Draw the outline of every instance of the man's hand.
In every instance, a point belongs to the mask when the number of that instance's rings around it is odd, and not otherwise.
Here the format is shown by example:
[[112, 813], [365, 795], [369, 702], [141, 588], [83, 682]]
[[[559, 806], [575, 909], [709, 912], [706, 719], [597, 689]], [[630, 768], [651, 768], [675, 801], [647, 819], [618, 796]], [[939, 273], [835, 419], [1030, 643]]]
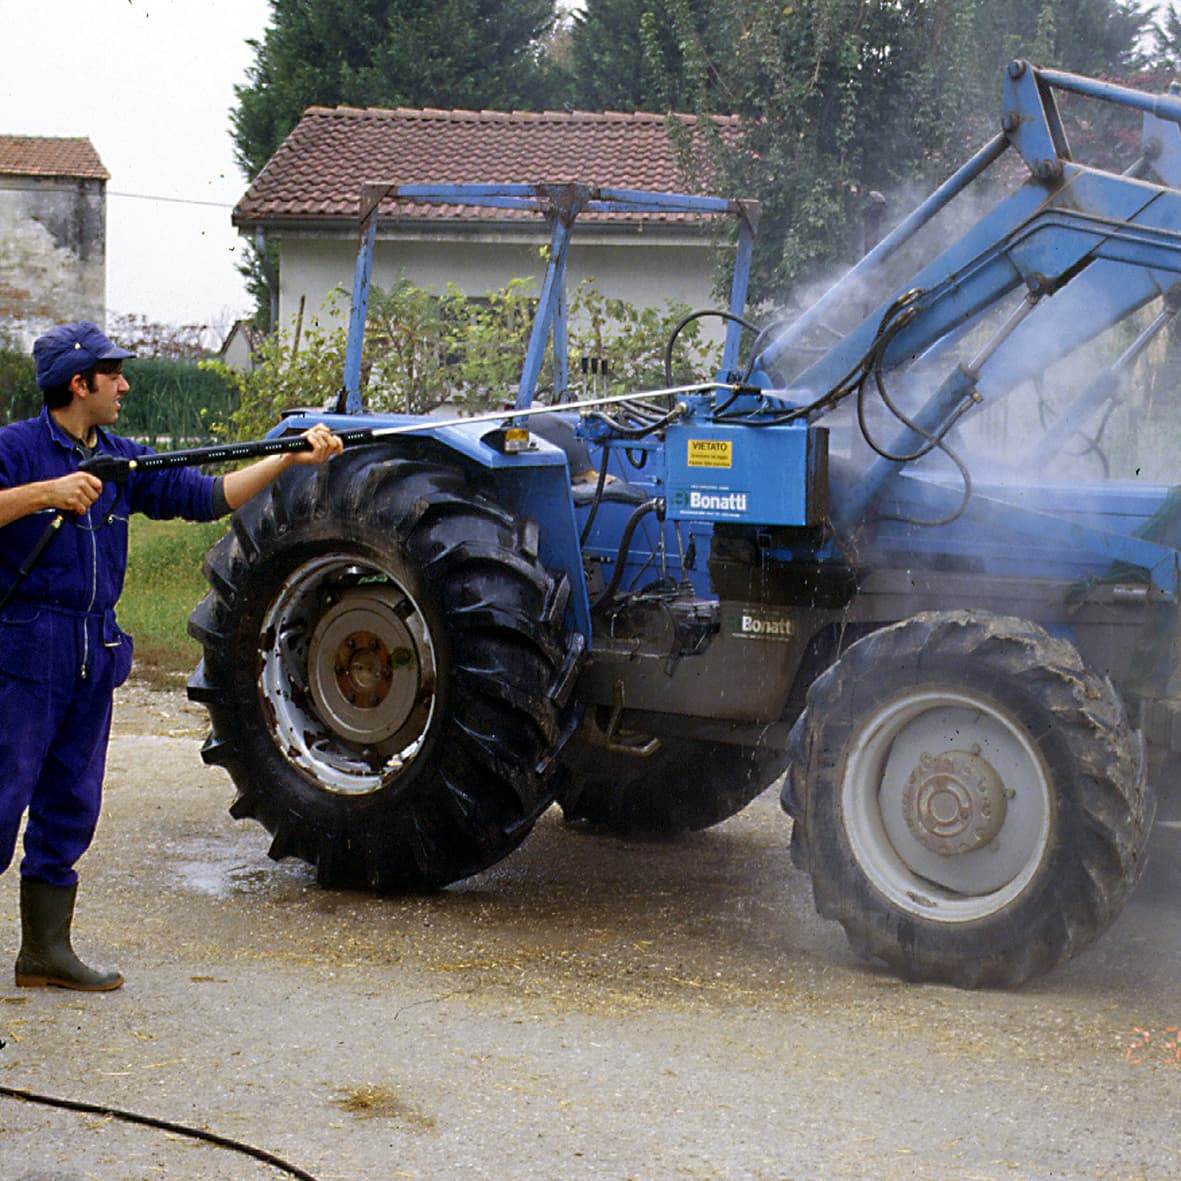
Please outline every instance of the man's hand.
[[236, 509], [268, 485], [292, 464], [315, 464], [322, 463], [343, 451], [343, 441], [322, 423], [318, 423], [302, 436], [310, 443], [311, 450], [293, 451], [266, 457], [245, 468], [227, 474], [223, 482], [223, 493], [229, 509]]
[[325, 424], [317, 423], [302, 436], [311, 443], [311, 451], [299, 451], [289, 453], [293, 463], [317, 464], [322, 463], [343, 451], [343, 444], [340, 438], [329, 430]]
[[61, 513], [84, 514], [101, 494], [102, 482], [91, 474], [75, 472], [62, 477], [23, 485], [8, 489], [0, 489], [0, 527], [30, 514], [48, 509], [54, 509]]
[[102, 481], [87, 472], [75, 472], [46, 483], [49, 500], [49, 506], [64, 512], [68, 512], [83, 515], [99, 497], [103, 488]]

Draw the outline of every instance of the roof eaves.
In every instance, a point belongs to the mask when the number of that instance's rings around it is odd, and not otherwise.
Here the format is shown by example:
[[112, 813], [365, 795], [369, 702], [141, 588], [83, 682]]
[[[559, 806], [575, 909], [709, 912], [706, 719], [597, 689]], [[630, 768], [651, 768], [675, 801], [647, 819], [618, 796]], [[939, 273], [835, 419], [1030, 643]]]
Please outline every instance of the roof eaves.
[[[378, 237], [434, 237], [442, 235], [458, 238], [494, 235], [519, 236], [523, 234], [548, 240], [551, 231], [544, 217], [527, 215], [513, 218], [474, 218], [450, 214], [445, 217], [380, 217], [377, 229]], [[671, 238], [696, 238], [709, 235], [720, 215], [673, 219], [660, 219], [613, 215], [584, 214], [578, 221], [578, 237], [617, 235]], [[235, 212], [231, 222], [243, 235], [258, 232], [295, 235], [303, 234], [337, 238], [357, 237], [360, 219], [355, 215], [286, 216], [269, 214], [253, 217]]]

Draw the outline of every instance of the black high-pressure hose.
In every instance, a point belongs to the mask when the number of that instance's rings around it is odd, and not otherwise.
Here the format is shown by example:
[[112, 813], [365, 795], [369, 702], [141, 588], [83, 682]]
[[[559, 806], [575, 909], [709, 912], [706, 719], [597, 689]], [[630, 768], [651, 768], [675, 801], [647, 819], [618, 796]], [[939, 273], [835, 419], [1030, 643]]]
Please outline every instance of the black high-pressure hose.
[[250, 1156], [302, 1181], [318, 1181], [313, 1175], [293, 1165], [274, 1154], [237, 1140], [198, 1128], [113, 1107], [44, 1095], [0, 1085], [0, 1094], [29, 1103], [117, 1119], [125, 1122], [153, 1128], [199, 1140]]

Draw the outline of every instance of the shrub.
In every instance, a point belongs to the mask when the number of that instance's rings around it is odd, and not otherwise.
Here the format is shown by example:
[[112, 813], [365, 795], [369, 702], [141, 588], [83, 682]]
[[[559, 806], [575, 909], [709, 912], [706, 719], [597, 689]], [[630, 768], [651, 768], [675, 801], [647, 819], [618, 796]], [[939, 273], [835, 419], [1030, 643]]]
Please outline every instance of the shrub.
[[[361, 379], [364, 403], [369, 411], [418, 414], [444, 404], [475, 413], [515, 398], [536, 306], [531, 279], [517, 279], [479, 299], [467, 296], [451, 285], [441, 297], [402, 278], [388, 290], [371, 287]], [[335, 405], [342, 381], [348, 330], [316, 323], [302, 333], [297, 350], [293, 334], [277, 333], [268, 338], [252, 372], [233, 372], [218, 361], [202, 365], [221, 374], [237, 391], [239, 405], [231, 417], [231, 432], [239, 439], [263, 435], [287, 410]], [[671, 332], [688, 311], [686, 305], [667, 304], [663, 310], [638, 308], [622, 300], [603, 297], [590, 281], [581, 283], [570, 304], [569, 356], [574, 369], [581, 353], [607, 362], [613, 386], [620, 390], [664, 385], [664, 350]], [[679, 334], [673, 378], [678, 381], [711, 374], [718, 361], [700, 346], [700, 323], [694, 320]], [[547, 353], [537, 390], [552, 389], [552, 356]]]
[[193, 363], [156, 357], [147, 357], [128, 362], [125, 370], [132, 390], [124, 402], [117, 429], [121, 433], [160, 448], [186, 447], [205, 443], [223, 433], [237, 406], [237, 395], [233, 386], [223, 375]]
[[40, 392], [36, 386], [34, 366], [30, 352], [0, 337], [0, 425], [38, 414], [42, 403]]

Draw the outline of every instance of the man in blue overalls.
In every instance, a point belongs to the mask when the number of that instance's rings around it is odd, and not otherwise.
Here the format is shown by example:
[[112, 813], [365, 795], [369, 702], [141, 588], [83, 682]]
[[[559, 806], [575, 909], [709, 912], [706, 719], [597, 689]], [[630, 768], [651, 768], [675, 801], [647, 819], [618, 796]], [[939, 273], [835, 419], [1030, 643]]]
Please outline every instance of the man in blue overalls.
[[[341, 441], [320, 424], [307, 433], [312, 450], [272, 456], [216, 479], [189, 467], [130, 473], [126, 484], [107, 483], [77, 469], [80, 461], [96, 452], [130, 457], [146, 449], [107, 430], [115, 424], [129, 386], [121, 367], [133, 354], [114, 345], [95, 325], [85, 321], [55, 328], [34, 342], [35, 376], [45, 404], [40, 416], [0, 428], [0, 594], [8, 599], [0, 609], [0, 874], [11, 864], [22, 816], [27, 812], [20, 889], [22, 942], [14, 970], [18, 987], [56, 986], [87, 991], [110, 991], [124, 983], [120, 973], [92, 970], [73, 953], [70, 936], [77, 885], [75, 864], [89, 846], [98, 820], [114, 689], [129, 676], [132, 641], [117, 625], [114, 609], [123, 585], [130, 513], [208, 521], [234, 509], [260, 491], [292, 463], [320, 463], [341, 450]], [[33, 568], [22, 576], [21, 566], [58, 513], [66, 520]]]

